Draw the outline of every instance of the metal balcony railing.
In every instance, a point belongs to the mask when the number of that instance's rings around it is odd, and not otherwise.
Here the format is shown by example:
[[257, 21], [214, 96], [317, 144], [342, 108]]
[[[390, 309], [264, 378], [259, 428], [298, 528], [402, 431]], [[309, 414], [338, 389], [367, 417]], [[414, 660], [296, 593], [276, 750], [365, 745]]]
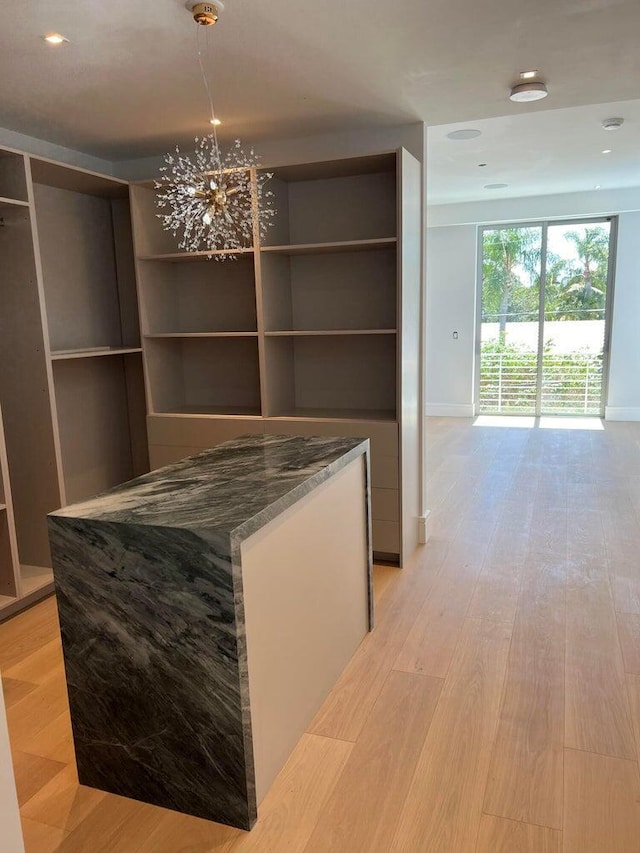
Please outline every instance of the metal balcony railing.
[[[575, 414], [596, 415], [600, 413], [602, 388], [602, 357], [583, 353], [560, 354], [544, 353], [542, 365], [541, 410], [543, 414]], [[536, 352], [504, 353], [482, 352], [481, 359], [480, 390], [480, 412], [490, 414], [522, 414], [535, 412], [537, 392], [537, 356]]]

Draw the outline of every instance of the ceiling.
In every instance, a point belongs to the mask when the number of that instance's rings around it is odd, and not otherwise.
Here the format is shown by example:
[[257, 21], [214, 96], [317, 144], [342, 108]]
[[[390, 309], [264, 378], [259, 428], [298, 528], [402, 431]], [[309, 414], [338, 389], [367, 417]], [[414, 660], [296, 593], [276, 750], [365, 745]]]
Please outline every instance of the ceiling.
[[[268, 0], [227, 0], [225, 12], [212, 35], [212, 66], [217, 112], [224, 121], [224, 134], [252, 140], [424, 121], [434, 125], [636, 98], [640, 64], [637, 40], [640, 29], [640, 3], [636, 0], [484, 0], [480, 4], [468, 0]], [[0, 126], [111, 160], [150, 156], [207, 130], [207, 109], [195, 55], [195, 26], [180, 0], [7, 0], [0, 4]], [[550, 97], [540, 105], [513, 105], [507, 99], [508, 89], [521, 69], [542, 68], [549, 83]], [[59, 30], [71, 43], [52, 49], [40, 36]]]
[[[450, 203], [593, 190], [597, 187], [603, 190], [640, 186], [640, 99], [621, 102], [528, 113], [466, 123], [459, 123], [429, 128], [427, 149], [428, 199], [430, 204]], [[482, 136], [462, 141], [450, 140], [447, 134], [464, 128], [480, 130]], [[609, 117], [623, 117], [625, 121], [620, 130], [604, 131], [601, 122]], [[507, 188], [485, 189], [485, 184], [506, 183]], [[611, 153], [603, 154], [609, 148]]]

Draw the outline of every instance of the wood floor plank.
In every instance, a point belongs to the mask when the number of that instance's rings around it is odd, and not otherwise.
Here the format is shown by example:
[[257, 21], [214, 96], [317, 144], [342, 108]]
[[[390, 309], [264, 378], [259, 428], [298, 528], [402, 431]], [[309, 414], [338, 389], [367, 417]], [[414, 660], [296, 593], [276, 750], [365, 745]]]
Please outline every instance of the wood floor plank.
[[522, 579], [524, 561], [514, 558], [501, 561], [492, 561], [484, 566], [478, 580], [469, 609], [468, 616], [503, 622], [514, 622]]
[[618, 613], [616, 617], [619, 640], [622, 652], [625, 672], [640, 675], [640, 615]]
[[2, 685], [5, 707], [9, 708], [27, 696], [36, 689], [37, 685], [29, 682], [2, 676]]
[[562, 835], [560, 831], [484, 814], [482, 818], [476, 853], [561, 853]]
[[429, 600], [419, 614], [393, 666], [395, 670], [441, 678], [447, 675], [465, 618], [465, 611], [439, 606]]
[[393, 665], [394, 669], [407, 672], [418, 673], [443, 678], [447, 675], [464, 621], [483, 562], [483, 552], [481, 548], [471, 550], [467, 547], [456, 545], [448, 552], [432, 590], [420, 611]]
[[56, 776], [65, 769], [65, 765], [49, 759], [15, 750], [12, 750], [14, 771], [18, 801], [21, 806], [25, 803]]
[[40, 685], [54, 678], [64, 677], [64, 668], [61, 641], [59, 635], [31, 653], [19, 662], [3, 670], [3, 676], [34, 683]]
[[556, 556], [565, 553], [568, 531], [567, 510], [560, 507], [550, 507], [537, 497], [532, 519], [529, 547], [532, 553], [545, 554]]
[[441, 680], [402, 672], [391, 672], [326, 806], [304, 853], [384, 853], [388, 851], [415, 767], [432, 719], [442, 686]]
[[565, 783], [564, 806], [565, 820], [563, 834], [564, 853], [631, 853], [640, 849], [640, 782], [637, 762], [568, 749], [565, 752]]
[[636, 757], [640, 765], [640, 676], [629, 674], [626, 678], [627, 693], [634, 732], [636, 749]]
[[41, 731], [50, 723], [62, 714], [68, 711], [68, 699], [66, 685], [62, 679], [54, 679], [39, 686], [7, 711], [7, 716], [12, 746], [17, 749], [38, 754], [40, 750], [31, 748]]
[[527, 560], [520, 604], [514, 628], [505, 683], [504, 696], [488, 782], [484, 807], [485, 811], [497, 816], [558, 829], [562, 828], [562, 753], [564, 737], [564, 648], [565, 626], [564, 591], [565, 576], [563, 559], [546, 554], [532, 555]]
[[352, 751], [353, 745], [343, 741], [304, 734], [300, 741], [259, 808], [259, 819], [251, 832], [242, 834], [230, 847], [231, 853], [247, 853], [252, 850], [261, 853], [303, 853], [318, 821], [323, 813], [325, 805]]
[[573, 560], [569, 568], [567, 590], [565, 746], [572, 748], [624, 758], [635, 758], [635, 744], [630, 717], [622, 657], [618, 638], [616, 621], [606, 567], [598, 560], [586, 556]]
[[75, 829], [66, 836], [58, 849], [63, 853], [134, 853], [157, 824], [159, 818], [158, 809], [143, 803], [106, 793], [104, 798]]
[[60, 850], [66, 834], [63, 830], [56, 829], [27, 818], [22, 818], [22, 828], [24, 839], [25, 849], [25, 853], [56, 853]]
[[437, 540], [429, 542], [411, 577], [407, 576], [403, 585], [390, 593], [383, 616], [377, 621], [376, 628], [363, 641], [308, 729], [309, 733], [354, 742], [356, 741], [370, 713], [429, 592], [433, 585], [447, 551]]
[[25, 746], [31, 753], [68, 764], [75, 764], [75, 754], [73, 746], [70, 715], [67, 708], [60, 714], [54, 717], [42, 727], [39, 731], [35, 732], [24, 740]]
[[483, 797], [497, 722], [511, 630], [503, 624], [467, 619], [411, 783], [395, 837], [390, 849], [394, 851], [429, 851], [433, 853], [466, 853], [474, 850], [481, 818]]
[[386, 593], [393, 588], [395, 584], [399, 579], [400, 567], [393, 565], [379, 564], [381, 565], [374, 565], [373, 570], [374, 603], [376, 610], [376, 614], [379, 614], [379, 610], [382, 601]]
[[607, 545], [611, 579], [615, 608], [619, 613], [629, 613], [640, 615], [640, 569], [636, 552], [640, 534], [639, 530], [637, 538], [628, 540], [623, 544], [618, 541], [617, 546], [622, 552], [612, 553], [612, 547]]
[[22, 613], [0, 624], [0, 669], [4, 672], [25, 659], [31, 654], [50, 641], [59, 639], [59, 626], [57, 610], [55, 599], [51, 597]]
[[43, 824], [57, 828], [69, 833], [85, 820], [107, 795], [98, 790], [79, 785], [75, 766], [68, 765], [24, 803], [20, 813], [25, 817]]
[[136, 848], [135, 853], [228, 853], [234, 841], [244, 834], [241, 830], [189, 816], [163, 810], [164, 814], [160, 816], [155, 827], [144, 841]]

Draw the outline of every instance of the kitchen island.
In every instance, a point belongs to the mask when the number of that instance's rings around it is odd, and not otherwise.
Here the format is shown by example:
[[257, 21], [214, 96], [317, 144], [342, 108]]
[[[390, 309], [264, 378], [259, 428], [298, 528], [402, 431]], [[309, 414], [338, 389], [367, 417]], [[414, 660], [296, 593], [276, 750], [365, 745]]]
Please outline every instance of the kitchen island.
[[258, 804], [371, 625], [372, 611], [368, 441], [354, 438], [247, 436], [161, 469], [49, 516], [49, 528], [78, 770], [82, 784], [248, 830], [256, 820]]

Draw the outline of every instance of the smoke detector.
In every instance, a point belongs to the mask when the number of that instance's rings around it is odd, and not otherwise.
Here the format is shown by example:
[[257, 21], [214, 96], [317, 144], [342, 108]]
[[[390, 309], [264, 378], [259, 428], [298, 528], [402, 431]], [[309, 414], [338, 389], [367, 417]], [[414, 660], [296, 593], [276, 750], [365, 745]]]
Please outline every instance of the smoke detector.
[[510, 100], [521, 103], [524, 102], [530, 102], [542, 99], [548, 96], [548, 91], [545, 83], [541, 81], [529, 81], [515, 84], [510, 91]]
[[614, 117], [603, 120], [602, 125], [602, 129], [609, 131], [618, 130], [624, 123], [624, 119], [620, 117]]
[[223, 3], [218, 0], [214, 3], [194, 3], [193, 0], [189, 0], [185, 5], [191, 13], [195, 21], [202, 26], [213, 26], [217, 21], [219, 16], [224, 9]]

